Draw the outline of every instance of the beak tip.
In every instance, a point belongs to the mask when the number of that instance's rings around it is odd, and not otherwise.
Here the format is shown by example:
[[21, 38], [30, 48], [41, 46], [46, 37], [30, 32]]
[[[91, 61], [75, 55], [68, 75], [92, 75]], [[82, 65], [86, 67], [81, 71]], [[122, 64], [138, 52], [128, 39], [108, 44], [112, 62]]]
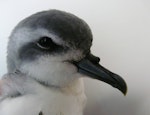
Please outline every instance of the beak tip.
[[122, 77], [118, 75], [113, 73], [112, 75], [113, 77], [112, 78], [114, 79], [114, 83], [113, 81], [114, 85], [113, 83], [112, 86], [118, 89], [125, 95], [127, 94], [127, 88], [128, 90], [127, 85], [124, 79], [122, 78], [120, 78]]
[[125, 96], [126, 96], [128, 89], [126, 83], [124, 81], [124, 85], [123, 83], [122, 87], [118, 88], [124, 95]]
[[127, 89], [121, 91], [125, 97], [127, 93]]
[[127, 92], [127, 85], [126, 87], [123, 91], [124, 96], [126, 96]]

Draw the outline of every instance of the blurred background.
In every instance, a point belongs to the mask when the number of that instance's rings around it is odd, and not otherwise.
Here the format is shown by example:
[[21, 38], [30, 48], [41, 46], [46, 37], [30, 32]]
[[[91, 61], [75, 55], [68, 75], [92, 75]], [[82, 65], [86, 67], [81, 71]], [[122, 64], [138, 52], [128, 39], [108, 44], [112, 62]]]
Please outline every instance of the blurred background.
[[88, 99], [87, 106], [85, 110], [85, 115], [150, 115], [150, 1], [148, 0], [81, 0], [23, 0], [25, 1], [17, 0], [0, 0], [0, 77], [7, 72], [6, 65], [6, 53], [7, 41], [10, 34], [12, 30], [18, 22], [30, 15], [39, 11], [51, 9], [57, 9], [62, 10], [73, 13], [83, 19], [88, 23], [92, 30], [94, 38], [92, 49], [93, 54], [101, 57], [101, 64], [112, 71], [122, 76], [126, 81], [128, 85], [128, 92], [126, 96], [124, 96], [117, 90], [106, 84], [102, 82], [90, 79], [85, 79], [85, 84], [86, 94]]

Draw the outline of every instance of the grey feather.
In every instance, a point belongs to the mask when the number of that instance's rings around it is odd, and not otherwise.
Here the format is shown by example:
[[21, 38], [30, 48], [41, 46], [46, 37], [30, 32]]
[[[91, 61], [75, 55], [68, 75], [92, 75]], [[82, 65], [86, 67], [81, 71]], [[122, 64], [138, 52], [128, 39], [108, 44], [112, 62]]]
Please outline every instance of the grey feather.
[[[53, 33], [59, 37], [62, 41], [67, 42], [65, 43], [69, 45], [68, 48], [78, 49], [82, 51], [86, 54], [86, 53], [90, 52], [90, 48], [92, 44], [92, 39], [93, 39], [91, 30], [86, 22], [74, 15], [69, 13], [57, 10], [47, 10], [49, 11], [45, 11], [34, 14], [21, 21], [14, 29], [10, 37], [8, 44], [8, 56], [7, 54], [8, 70], [9, 72], [13, 72], [20, 68], [21, 61], [19, 56], [22, 55], [22, 54], [26, 56], [23, 57], [29, 57], [28, 54], [23, 54], [25, 52], [24, 49], [22, 52], [21, 47], [18, 52], [17, 45], [22, 43], [17, 43], [17, 40], [15, 39], [20, 39], [21, 40], [23, 39], [21, 34], [18, 38], [14, 35], [17, 33], [18, 34], [20, 33], [20, 29], [24, 28], [28, 28], [31, 32], [36, 30], [40, 28], [44, 29], [51, 33]], [[32, 52], [32, 56], [30, 57], [34, 59], [36, 56], [35, 54], [37, 50], [34, 49], [35, 52]], [[25, 47], [27, 48], [28, 44], [23, 44], [22, 49]], [[31, 35], [27, 38], [30, 39]], [[33, 49], [28, 49], [28, 51], [31, 50]], [[36, 41], [32, 41], [32, 43], [34, 42]]]
[[9, 73], [4, 75], [1, 80], [1, 91], [0, 100], [2, 100], [8, 97], [16, 97], [27, 94], [28, 93], [34, 93], [34, 90], [32, 90], [33, 88], [32, 83], [35, 81], [33, 80], [29, 77], [28, 77], [23, 74], [19, 72], [14, 72], [16, 73]]
[[[51, 32], [53, 32], [65, 41], [69, 42], [71, 47], [81, 48], [82, 49], [86, 50], [88, 49], [89, 51], [90, 46], [91, 46], [92, 34], [90, 29], [86, 22], [74, 15], [69, 13], [57, 10], [48, 10], [50, 11], [45, 11], [37, 13], [25, 19], [20, 23], [18, 25], [15, 30], [16, 30], [23, 27], [32, 28], [32, 29], [43, 28]], [[86, 44], [86, 46], [84, 45], [82, 44]]]

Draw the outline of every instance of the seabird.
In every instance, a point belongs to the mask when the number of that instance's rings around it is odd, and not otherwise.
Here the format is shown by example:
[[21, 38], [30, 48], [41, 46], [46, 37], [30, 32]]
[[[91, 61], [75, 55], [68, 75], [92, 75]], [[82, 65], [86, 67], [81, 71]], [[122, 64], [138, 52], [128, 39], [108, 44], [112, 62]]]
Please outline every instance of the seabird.
[[7, 55], [7, 59], [8, 71], [2, 78], [0, 82], [0, 115], [83, 115], [83, 111], [86, 101], [86, 97], [84, 91], [83, 77], [88, 77], [99, 80], [105, 82], [118, 89], [125, 95], [127, 91], [127, 86], [124, 80], [118, 75], [110, 71], [99, 64], [100, 58], [92, 54], [90, 48], [92, 44], [93, 36], [90, 28], [86, 22], [78, 17], [70, 13], [62, 11], [56, 10], [49, 10], [45, 11], [39, 12], [28, 17], [20, 22], [14, 29], [11, 34], [9, 38]]

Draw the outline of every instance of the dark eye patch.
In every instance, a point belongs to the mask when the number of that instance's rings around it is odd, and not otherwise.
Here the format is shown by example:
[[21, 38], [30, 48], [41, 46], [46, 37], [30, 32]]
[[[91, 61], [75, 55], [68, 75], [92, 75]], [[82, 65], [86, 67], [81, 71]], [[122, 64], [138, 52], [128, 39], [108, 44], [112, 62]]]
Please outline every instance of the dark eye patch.
[[42, 37], [38, 40], [37, 45], [38, 47], [44, 50], [53, 50], [59, 47], [59, 45], [58, 45], [52, 41], [52, 39], [48, 37], [44, 36], [45, 37]]
[[58, 55], [63, 53], [67, 51], [68, 51], [69, 48], [66, 46], [59, 45], [55, 43], [51, 40], [51, 38], [46, 37], [42, 37], [37, 41], [31, 42], [21, 47], [18, 53], [19, 53], [19, 59], [24, 60], [22, 61], [27, 60], [31, 60], [31, 61], [39, 57], [39, 56], [46, 55]]

